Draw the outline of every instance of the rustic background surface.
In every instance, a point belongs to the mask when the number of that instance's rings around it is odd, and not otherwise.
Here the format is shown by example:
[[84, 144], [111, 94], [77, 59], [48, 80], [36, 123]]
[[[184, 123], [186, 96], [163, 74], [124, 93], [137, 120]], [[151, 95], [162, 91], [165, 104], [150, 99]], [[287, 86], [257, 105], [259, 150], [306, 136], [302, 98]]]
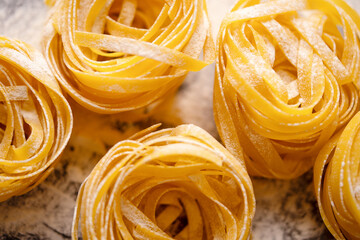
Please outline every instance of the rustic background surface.
[[[16, 197], [0, 204], [0, 240], [11, 239], [70, 239], [70, 230], [77, 191], [81, 183], [96, 163], [114, 143], [131, 135], [137, 131], [158, 122], [162, 122], [164, 127], [174, 126], [181, 123], [191, 123], [199, 125], [218, 138], [212, 114], [212, 93], [214, 69], [212, 65], [199, 72], [190, 74], [174, 99], [169, 99], [168, 104], [154, 116], [149, 119], [128, 121], [126, 115], [120, 115], [104, 116], [91, 113], [71, 102], [75, 117], [75, 125], [73, 135], [60, 163], [52, 174], [38, 187], [24, 196]], [[253, 239], [332, 239], [325, 227], [318, 212], [313, 192], [312, 174], [309, 173], [298, 179], [290, 181], [269, 180], [254, 178], [253, 182], [257, 201], [256, 215], [253, 224]], [[41, 32], [47, 15], [47, 9], [42, 0], [0, 0], [0, 35], [21, 39], [40, 49]], [[209, 13], [215, 34], [224, 15], [229, 11], [235, 0], [208, 0]], [[360, 13], [360, 0], [347, 0], [352, 5]]]

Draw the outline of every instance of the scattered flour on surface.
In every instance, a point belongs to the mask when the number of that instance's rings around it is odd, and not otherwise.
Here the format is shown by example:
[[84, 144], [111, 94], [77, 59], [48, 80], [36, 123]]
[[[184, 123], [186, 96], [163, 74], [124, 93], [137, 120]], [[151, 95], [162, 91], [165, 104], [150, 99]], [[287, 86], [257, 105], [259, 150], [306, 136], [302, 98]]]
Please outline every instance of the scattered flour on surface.
[[42, 32], [47, 14], [47, 6], [45, 5], [43, 0], [32, 0], [28, 1], [20, 0], [0, 0], [0, 34], [7, 37], [14, 38], [24, 41], [34, 46], [39, 49]]
[[[103, 116], [97, 115], [100, 124], [86, 128], [81, 121], [82, 132], [79, 126], [75, 127], [72, 139], [55, 171], [39, 186], [24, 196], [16, 197], [0, 204], [0, 239], [7, 236], [27, 239], [36, 236], [40, 239], [69, 239], [73, 213], [77, 192], [81, 183], [114, 140], [106, 139], [105, 135], [115, 127], [119, 132], [131, 125], [115, 121], [115, 116]], [[254, 187], [257, 200], [257, 210], [253, 225], [253, 239], [300, 239], [317, 237], [325, 231], [316, 207], [316, 201], [313, 196], [310, 173], [298, 179], [290, 181], [281, 181], [258, 179], [254, 179]], [[175, 96], [173, 110], [183, 123], [192, 123], [198, 125], [208, 131], [214, 136], [217, 136], [212, 110], [212, 94], [214, 74], [214, 66], [212, 65], [197, 73], [190, 73], [179, 93]], [[39, 49], [42, 33], [47, 15], [47, 8], [42, 0], [0, 0], [0, 35], [19, 39], [31, 44]], [[236, 0], [208, 0], [208, 8], [215, 40], [222, 19], [234, 4]], [[83, 132], [91, 132], [93, 128], [98, 128], [98, 137], [91, 137]], [[360, 11], [360, 0], [351, 0], [351, 4]], [[122, 134], [115, 133], [113, 138], [120, 139]], [[88, 114], [86, 120], [96, 114]], [[125, 132], [136, 131], [132, 129]], [[143, 125], [137, 123], [137, 127]]]

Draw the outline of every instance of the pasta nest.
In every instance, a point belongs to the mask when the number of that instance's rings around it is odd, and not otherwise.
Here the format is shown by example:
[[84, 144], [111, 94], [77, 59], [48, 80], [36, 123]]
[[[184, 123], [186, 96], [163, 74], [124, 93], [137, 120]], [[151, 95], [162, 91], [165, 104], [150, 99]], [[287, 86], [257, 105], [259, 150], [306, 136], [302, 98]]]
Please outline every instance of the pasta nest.
[[73, 124], [71, 109], [61, 92], [58, 83], [51, 73], [42, 55], [30, 46], [22, 42], [0, 36], [0, 202], [4, 201], [13, 196], [26, 193], [43, 181], [50, 173], [69, 140]]
[[[93, 0], [65, 0], [61, 1], [47, 1], [54, 6], [48, 24], [43, 43], [43, 50], [51, 69], [65, 91], [74, 99], [83, 106], [93, 111], [101, 113], [114, 113], [139, 109], [149, 105], [158, 103], [173, 93], [181, 84], [189, 71], [198, 71], [214, 61], [214, 44], [211, 35], [205, 0], [196, 0], [192, 1], [184, 0]], [[198, 59], [204, 49], [204, 61]]]
[[349, 123], [342, 132], [335, 135], [324, 147], [320, 152], [316, 160], [314, 168], [314, 181], [315, 191], [321, 215], [327, 227], [336, 239], [360, 239], [360, 146], [360, 113], [358, 113]]
[[243, 165], [236, 159], [219, 143], [205, 131], [193, 125], [182, 125], [173, 129], [168, 129], [152, 132], [157, 126], [152, 127], [138, 134], [130, 140], [120, 142], [116, 145], [102, 158], [82, 185], [79, 192], [73, 226], [73, 240], [78, 238], [78, 225], [80, 220], [83, 239], [230, 239], [248, 239], [255, 206], [255, 201], [251, 181]]
[[359, 110], [360, 62], [359, 32], [360, 16], [342, 0], [318, 0], [314, 1], [296, 0], [292, 1], [284, 0], [271, 1], [241, 0], [235, 6], [231, 13], [223, 20], [217, 43], [216, 71], [214, 93], [214, 113], [217, 126], [222, 139], [227, 148], [235, 155], [243, 149], [249, 174], [269, 178], [288, 179], [298, 177], [311, 168], [317, 155], [321, 148], [337, 130], [344, 126]]

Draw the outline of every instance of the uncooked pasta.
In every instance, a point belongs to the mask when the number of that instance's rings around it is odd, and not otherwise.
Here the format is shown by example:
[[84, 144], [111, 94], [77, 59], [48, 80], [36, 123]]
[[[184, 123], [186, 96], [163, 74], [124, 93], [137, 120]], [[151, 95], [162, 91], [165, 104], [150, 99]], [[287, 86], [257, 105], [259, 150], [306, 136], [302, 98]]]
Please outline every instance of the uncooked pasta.
[[248, 239], [255, 206], [255, 201], [251, 181], [243, 165], [209, 134], [200, 128], [193, 125], [182, 125], [175, 128], [156, 131], [157, 126], [152, 127], [137, 134], [129, 140], [122, 141], [115, 145], [99, 162], [81, 186], [78, 197], [74, 217], [72, 239], [78, 239], [78, 227], [81, 227], [81, 234], [84, 239], [185, 239], [193, 240], [198, 239]]
[[51, 73], [42, 54], [23, 42], [0, 37], [0, 202], [8, 199], [13, 196], [23, 194], [31, 190], [45, 179], [53, 169], [68, 141], [72, 130], [72, 116], [70, 107], [60, 90], [58, 83]]
[[341, 128], [359, 111], [360, 62], [359, 32], [360, 18], [343, 0], [292, 0], [261, 1], [253, 0], [240, 0], [235, 6], [230, 14], [224, 19], [219, 33], [218, 40], [214, 94], [214, 110], [217, 126], [224, 144], [235, 155], [244, 151], [247, 168], [250, 174], [270, 178], [288, 179], [297, 177], [310, 169], [321, 147]]
[[[63, 1], [48, 1], [50, 5], [54, 5], [43, 42], [43, 50], [53, 72], [66, 92], [81, 105], [93, 111], [101, 113], [114, 113], [141, 109], [152, 104], [156, 105], [168, 96], [172, 95], [182, 82], [189, 71], [198, 71], [214, 61], [214, 45], [211, 35], [205, 0], [143, 0], [139, 1], [135, 0], [97, 0], [93, 1], [85, 0], [65, 0]], [[203, 60], [198, 59], [203, 50]]]
[[344, 130], [333, 137], [324, 147], [320, 152], [314, 167], [314, 181], [315, 191], [321, 215], [327, 227], [336, 239], [360, 239], [360, 147], [360, 113], [358, 113], [349, 123]]

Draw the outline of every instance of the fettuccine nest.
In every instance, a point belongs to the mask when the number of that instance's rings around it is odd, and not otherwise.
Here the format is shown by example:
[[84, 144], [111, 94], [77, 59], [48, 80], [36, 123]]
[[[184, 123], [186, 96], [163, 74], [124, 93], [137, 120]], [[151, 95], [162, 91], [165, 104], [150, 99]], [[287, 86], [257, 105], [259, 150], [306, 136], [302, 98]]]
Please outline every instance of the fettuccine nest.
[[214, 96], [214, 111], [218, 130], [227, 148], [234, 154], [244, 150], [248, 172], [252, 175], [274, 178], [288, 179], [297, 177], [310, 169], [321, 147], [341, 128], [352, 118], [359, 109], [360, 63], [359, 31], [360, 17], [343, 0], [282, 0], [261, 2], [253, 0], [240, 0], [231, 12], [223, 21], [219, 35], [218, 42]]
[[[157, 103], [169, 95], [173, 94], [180, 85], [189, 71], [198, 71], [214, 61], [214, 49], [207, 12], [205, 0], [114, 0], [64, 0], [55, 1], [51, 16], [49, 20], [44, 40], [43, 50], [53, 72], [66, 92], [79, 103], [90, 110], [101, 113], [113, 113], [133, 110]], [[197, 59], [204, 50], [204, 61]]]
[[82, 237], [86, 239], [185, 239], [193, 240], [201, 239], [248, 239], [255, 206], [254, 195], [250, 179], [243, 165], [235, 158], [219, 143], [202, 129], [192, 125], [182, 125], [173, 129], [168, 129], [152, 132], [157, 126], [151, 128], [139, 133], [130, 140], [123, 141], [114, 146], [100, 161], [82, 185], [78, 196], [73, 225], [73, 240], [78, 238], [78, 226], [80, 221]]
[[326, 144], [319, 154], [314, 167], [314, 179], [315, 191], [321, 215], [327, 227], [336, 239], [360, 239], [360, 148], [360, 112], [349, 122], [343, 132], [336, 135]]
[[0, 37], [0, 161], [0, 202], [4, 201], [13, 196], [23, 194], [29, 191], [44, 180], [48, 176], [68, 142], [72, 128], [72, 119], [71, 108], [62, 94], [59, 86], [49, 69], [43, 56], [30, 46], [22, 42]]

